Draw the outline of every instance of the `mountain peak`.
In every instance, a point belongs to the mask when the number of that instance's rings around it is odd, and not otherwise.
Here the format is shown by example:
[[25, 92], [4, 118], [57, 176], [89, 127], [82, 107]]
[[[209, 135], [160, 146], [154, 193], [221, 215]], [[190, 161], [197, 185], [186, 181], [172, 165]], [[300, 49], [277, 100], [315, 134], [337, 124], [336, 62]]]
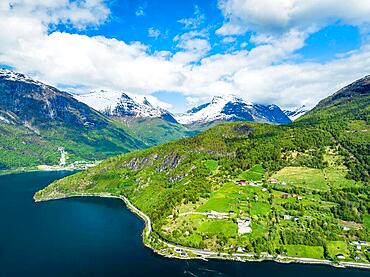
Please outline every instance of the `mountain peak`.
[[46, 87], [46, 85], [40, 82], [35, 80], [28, 76], [22, 73], [19, 73], [8, 69], [0, 68], [0, 78], [4, 80], [13, 81], [18, 81], [26, 83], [33, 84], [44, 87]]
[[309, 109], [304, 105], [303, 105], [299, 107], [294, 109], [295, 110], [284, 110], [283, 112], [293, 121], [294, 121], [306, 113]]
[[180, 123], [187, 125], [205, 124], [220, 121], [255, 121], [282, 124], [291, 122], [287, 116], [282, 112], [278, 106], [274, 105], [267, 106], [255, 104], [246, 101], [240, 97], [233, 95], [214, 96], [211, 101], [191, 109], [185, 114], [177, 115], [176, 120]]
[[130, 96], [129, 94], [109, 91], [100, 90], [99, 92], [94, 91], [90, 93], [82, 95], [78, 95], [74, 96], [80, 101], [88, 105], [99, 111], [102, 111], [107, 114], [121, 119], [126, 120], [130, 118], [162, 118], [168, 121], [175, 122], [176, 121], [169, 112], [161, 108], [150, 103], [146, 97], [138, 97]]

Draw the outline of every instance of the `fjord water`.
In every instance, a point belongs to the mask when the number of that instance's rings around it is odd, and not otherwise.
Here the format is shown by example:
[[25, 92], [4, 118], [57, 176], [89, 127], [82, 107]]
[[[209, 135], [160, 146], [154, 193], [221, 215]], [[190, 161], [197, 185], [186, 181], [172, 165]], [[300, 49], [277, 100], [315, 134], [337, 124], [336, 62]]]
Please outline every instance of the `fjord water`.
[[61, 178], [71, 173], [63, 172], [35, 172], [15, 175], [0, 176], [0, 276], [172, 276], [282, 276], [286, 277], [295, 276], [321, 276], [332, 277], [348, 276], [355, 277], [368, 275], [368, 271], [352, 269], [338, 269], [326, 266], [287, 264], [279, 264], [271, 262], [255, 263], [247, 263], [216, 261], [191, 261], [168, 259], [155, 254], [149, 249], [144, 246], [141, 240], [141, 233], [144, 226], [142, 220], [128, 210], [120, 200], [99, 198], [75, 198], [38, 203], [34, 202], [32, 198], [34, 193], [56, 179]]

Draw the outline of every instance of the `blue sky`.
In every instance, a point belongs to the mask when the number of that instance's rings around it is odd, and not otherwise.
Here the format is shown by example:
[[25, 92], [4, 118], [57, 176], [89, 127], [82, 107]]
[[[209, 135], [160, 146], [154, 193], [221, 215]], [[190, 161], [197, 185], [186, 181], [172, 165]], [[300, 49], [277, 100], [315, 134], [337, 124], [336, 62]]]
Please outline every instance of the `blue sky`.
[[284, 108], [292, 108], [302, 105], [312, 106], [320, 100], [342, 86], [370, 72], [369, 46], [370, 4], [365, 1], [343, 0], [302, 1], [296, 0], [186, 0], [181, 1], [155, 0], [148, 1], [142, 0], [48, 0], [3, 0], [0, 5], [0, 64], [28, 74], [45, 82], [76, 93], [85, 93], [92, 90], [123, 91], [134, 94], [151, 95], [157, 98], [157, 104], [178, 112], [208, 100], [215, 95], [234, 94], [255, 102], [268, 104], [275, 103]]

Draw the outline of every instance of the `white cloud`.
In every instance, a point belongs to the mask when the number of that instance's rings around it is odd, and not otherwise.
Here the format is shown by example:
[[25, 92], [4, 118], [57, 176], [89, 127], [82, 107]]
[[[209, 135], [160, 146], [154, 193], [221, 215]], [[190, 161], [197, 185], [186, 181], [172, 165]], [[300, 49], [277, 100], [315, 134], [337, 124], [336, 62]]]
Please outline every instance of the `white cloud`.
[[234, 43], [236, 40], [236, 38], [234, 37], [227, 36], [229, 37], [225, 37], [222, 39], [222, 43], [228, 44], [230, 43]]
[[216, 31], [219, 34], [225, 35], [240, 34], [247, 31], [255, 31], [265, 33], [280, 34], [288, 31], [294, 29], [305, 32], [309, 29], [316, 29], [339, 20], [343, 23], [352, 25], [361, 26], [370, 22], [370, 1], [346, 0], [314, 0], [310, 1], [294, 0], [219, 0], [218, 4], [226, 20], [224, 25]]
[[178, 20], [178, 24], [179, 23], [183, 24], [185, 29], [196, 29], [204, 22], [205, 18], [204, 14], [202, 14], [198, 5], [196, 5], [195, 4], [194, 9], [193, 17], [189, 18], [186, 18]]
[[161, 102], [158, 98], [151, 95], [147, 95], [145, 96], [152, 105], [157, 106], [163, 109], [171, 111], [173, 109], [173, 105], [169, 103], [162, 101]]
[[110, 13], [110, 11], [103, 0], [79, 0], [75, 1], [67, 0], [2, 0], [0, 8], [0, 13], [4, 16], [13, 16], [27, 18], [32, 18], [38, 20], [45, 25], [54, 25], [62, 23], [63, 24], [72, 26], [79, 29], [82, 29], [89, 26], [97, 26], [106, 21]]
[[173, 55], [173, 61], [178, 64], [187, 64], [198, 61], [207, 54], [211, 47], [209, 40], [208, 35], [204, 29], [200, 31], [190, 31], [185, 33], [181, 35], [177, 35], [174, 39], [174, 42], [177, 42], [177, 47], [182, 50]]
[[[175, 54], [165, 51], [150, 53], [147, 46], [137, 42], [129, 43], [99, 36], [95, 37], [51, 31], [48, 26], [62, 22], [84, 28], [103, 23], [109, 14], [108, 9], [104, 18], [99, 15], [95, 18], [94, 8], [104, 4], [100, 0], [90, 1], [81, 12], [73, 13], [65, 4], [69, 0], [37, 0], [38, 8], [29, 4], [35, 1], [27, 0], [10, 10], [2, 1], [0, 5], [0, 64], [8, 64], [20, 71], [31, 75], [53, 85], [63, 84], [72, 87], [82, 86], [87, 89], [104, 89], [116, 91], [129, 91], [138, 95], [148, 95], [158, 91], [172, 91], [181, 93], [195, 104], [197, 99], [205, 99], [214, 95], [235, 94], [256, 102], [279, 104], [283, 107], [294, 107], [303, 104], [311, 106], [340, 87], [358, 78], [370, 73], [370, 45], [365, 45], [360, 49], [344, 56], [323, 64], [305, 62], [294, 65], [294, 51], [301, 48], [308, 34], [296, 28], [289, 28], [278, 36], [267, 33], [256, 33], [251, 40], [258, 45], [250, 51], [242, 50], [221, 54], [210, 54], [211, 45], [206, 31], [190, 31], [178, 36], [174, 40], [178, 50]], [[60, 13], [59, 9], [69, 11]]]
[[145, 16], [145, 7], [143, 6], [139, 6], [137, 10], [135, 11], [135, 15], [139, 17]]
[[161, 34], [160, 30], [153, 27], [150, 27], [148, 30], [148, 36], [155, 39], [158, 39]]

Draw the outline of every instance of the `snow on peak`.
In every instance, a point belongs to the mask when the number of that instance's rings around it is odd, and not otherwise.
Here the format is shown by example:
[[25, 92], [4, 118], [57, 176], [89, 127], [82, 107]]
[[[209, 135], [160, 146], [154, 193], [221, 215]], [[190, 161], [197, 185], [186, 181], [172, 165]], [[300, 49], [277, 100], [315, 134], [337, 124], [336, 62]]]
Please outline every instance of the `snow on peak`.
[[197, 123], [205, 123], [212, 122], [218, 120], [227, 120], [234, 116], [233, 115], [224, 113], [224, 110], [228, 103], [237, 104], [239, 103], [250, 106], [250, 103], [245, 102], [242, 98], [232, 95], [224, 95], [222, 96], [214, 96], [210, 102], [197, 107], [190, 110], [184, 114], [180, 114], [175, 117], [178, 122], [182, 124], [187, 125]]
[[122, 94], [122, 93], [108, 91], [102, 90], [98, 90], [100, 91], [93, 91], [89, 93], [80, 95], [73, 95], [78, 101], [82, 102], [96, 110], [99, 111], [111, 113], [116, 106]]
[[203, 104], [190, 110], [184, 114], [179, 114], [175, 117], [178, 122], [185, 125], [202, 124], [218, 121], [253, 121], [274, 123], [281, 124], [290, 123], [290, 120], [283, 113], [278, 106], [274, 105], [265, 106], [248, 102], [241, 98], [233, 95], [227, 95], [223, 96], [216, 96], [208, 103]]
[[24, 74], [15, 72], [14, 71], [2, 68], [0, 68], [0, 79], [2, 79], [12, 81], [17, 81], [26, 83], [33, 84], [44, 87], [46, 87], [46, 85], [40, 82], [35, 80], [28, 76]]
[[125, 93], [101, 90], [99, 91], [94, 91], [87, 94], [81, 95], [75, 95], [75, 98], [80, 101], [99, 111], [103, 112], [107, 114], [120, 117], [153, 118], [157, 118], [170, 113], [165, 110], [150, 103], [146, 97], [134, 95], [129, 95]]
[[301, 106], [293, 110], [284, 110], [283, 112], [293, 121], [294, 121], [306, 113], [306, 112], [310, 110], [304, 105]]

